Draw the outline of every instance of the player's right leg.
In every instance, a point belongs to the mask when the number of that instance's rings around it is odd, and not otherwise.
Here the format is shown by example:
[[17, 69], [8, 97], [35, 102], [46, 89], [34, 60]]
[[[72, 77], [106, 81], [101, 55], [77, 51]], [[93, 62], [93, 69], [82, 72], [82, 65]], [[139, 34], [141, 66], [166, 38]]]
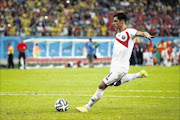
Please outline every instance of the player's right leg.
[[26, 59], [25, 53], [22, 54], [24, 65], [24, 69], [26, 69], [26, 63], [25, 59]]
[[18, 60], [18, 67], [20, 70], [20, 63], [21, 57], [21, 53], [19, 53]]

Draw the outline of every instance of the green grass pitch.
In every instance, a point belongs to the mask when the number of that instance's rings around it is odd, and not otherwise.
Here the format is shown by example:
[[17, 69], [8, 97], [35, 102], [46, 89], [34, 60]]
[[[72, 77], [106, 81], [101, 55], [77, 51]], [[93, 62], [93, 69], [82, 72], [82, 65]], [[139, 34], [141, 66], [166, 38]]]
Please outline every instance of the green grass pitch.
[[[4, 69], [0, 69], [0, 120], [179, 120], [180, 118], [180, 66], [166, 67], [154, 66], [156, 67], [130, 67], [129, 73], [134, 73], [138, 72], [142, 69], [145, 69], [150, 75], [146, 78], [133, 80], [118, 87], [108, 87], [106, 90], [102, 99], [95, 104], [88, 113], [81, 113], [75, 110], [75, 107], [85, 105], [90, 99], [96, 90], [99, 84], [105, 76], [109, 74], [109, 68], [80, 68], [50, 69], [40, 69], [26, 70], [10, 69], [12, 70]], [[69, 103], [69, 110], [66, 112], [57, 112], [54, 107], [55, 101], [61, 98], [66, 99]]]

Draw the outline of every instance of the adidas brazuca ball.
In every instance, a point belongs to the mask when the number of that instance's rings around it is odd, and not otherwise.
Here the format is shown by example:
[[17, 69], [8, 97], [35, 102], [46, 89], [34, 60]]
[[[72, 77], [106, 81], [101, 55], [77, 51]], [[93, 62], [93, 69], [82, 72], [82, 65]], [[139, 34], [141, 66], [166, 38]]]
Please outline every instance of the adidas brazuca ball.
[[69, 106], [68, 102], [64, 99], [60, 99], [56, 101], [55, 105], [55, 109], [59, 112], [63, 112], [67, 111]]

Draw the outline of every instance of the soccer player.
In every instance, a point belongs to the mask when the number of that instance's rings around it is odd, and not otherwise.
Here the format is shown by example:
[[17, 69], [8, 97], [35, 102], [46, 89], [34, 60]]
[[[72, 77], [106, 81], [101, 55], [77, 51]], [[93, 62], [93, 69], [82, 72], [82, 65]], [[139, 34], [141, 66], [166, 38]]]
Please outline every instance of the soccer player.
[[139, 78], [147, 77], [149, 75], [148, 74], [145, 70], [141, 70], [140, 72], [133, 74], [128, 74], [129, 68], [129, 60], [131, 55], [135, 40], [133, 39], [137, 36], [140, 36], [148, 38], [150, 40], [154, 37], [147, 32], [142, 32], [132, 28], [127, 28], [126, 23], [127, 18], [125, 14], [123, 13], [117, 13], [114, 17], [113, 23], [114, 27], [118, 30], [118, 32], [115, 37], [113, 52], [113, 53], [110, 70], [110, 74], [105, 77], [100, 84], [97, 90], [92, 97], [88, 103], [84, 106], [80, 107], [76, 107], [77, 110], [81, 112], [88, 112], [93, 105], [99, 100], [102, 98], [104, 91], [107, 87], [111, 85], [118, 86], [122, 84], [130, 81], [134, 79]]
[[25, 64], [25, 58], [26, 60], [25, 51], [26, 51], [28, 47], [27, 48], [26, 42], [25, 44], [23, 39], [20, 41], [22, 42], [17, 45], [17, 49], [19, 52], [18, 60], [19, 58], [18, 65], [19, 70], [20, 68], [20, 62], [22, 56], [24, 63], [24, 69], [26, 69]]

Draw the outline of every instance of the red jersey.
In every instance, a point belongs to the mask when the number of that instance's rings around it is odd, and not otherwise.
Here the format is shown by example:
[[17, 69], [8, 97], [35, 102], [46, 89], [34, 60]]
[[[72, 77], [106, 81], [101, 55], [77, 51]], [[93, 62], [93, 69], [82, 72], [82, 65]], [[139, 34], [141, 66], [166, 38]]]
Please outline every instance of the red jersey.
[[28, 48], [27, 47], [26, 43], [19, 43], [17, 46], [17, 50], [21, 52], [26, 52], [24, 51]]

